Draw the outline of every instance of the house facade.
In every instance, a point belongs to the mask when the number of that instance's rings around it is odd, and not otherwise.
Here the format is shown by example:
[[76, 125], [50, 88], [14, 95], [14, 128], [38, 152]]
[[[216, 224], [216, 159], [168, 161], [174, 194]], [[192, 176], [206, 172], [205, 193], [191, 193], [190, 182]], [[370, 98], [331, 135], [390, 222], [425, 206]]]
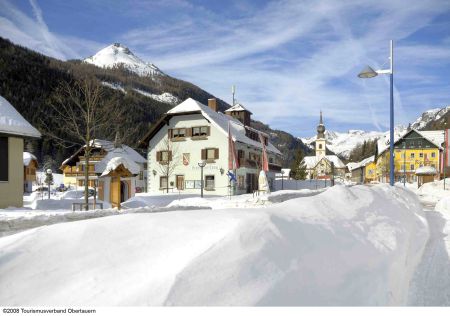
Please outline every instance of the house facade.
[[36, 173], [38, 166], [37, 158], [32, 154], [28, 152], [23, 152], [23, 157], [24, 179], [24, 192], [31, 193], [32, 191], [32, 186], [36, 181]]
[[0, 208], [5, 208], [10, 206], [15, 207], [19, 207], [23, 206], [24, 181], [24, 167], [23, 160], [24, 138], [28, 137], [37, 138], [41, 136], [40, 132], [36, 129], [19, 114], [16, 110], [7, 100], [0, 96]]
[[357, 163], [348, 163], [347, 166], [351, 174], [350, 178], [352, 182], [360, 184], [365, 183], [369, 183], [377, 179], [376, 174], [376, 169], [375, 156], [371, 156]]
[[317, 127], [317, 136], [315, 142], [315, 156], [308, 156], [304, 157], [304, 161], [306, 166], [307, 179], [324, 179], [339, 178], [344, 179], [347, 170], [346, 166], [337, 155], [327, 155], [326, 152], [325, 125], [324, 125], [322, 116], [322, 112], [320, 112], [320, 119], [319, 123]]
[[[419, 131], [413, 129], [407, 132], [394, 143], [394, 169], [395, 181], [402, 181], [406, 177], [406, 182], [413, 182], [417, 181], [416, 170], [421, 167], [429, 166], [437, 170], [434, 179], [439, 180], [442, 168], [442, 161], [444, 137], [444, 130], [432, 131]], [[389, 143], [381, 139], [377, 145], [378, 154], [376, 162], [376, 175], [379, 182], [389, 182], [389, 157], [390, 159]]]
[[91, 143], [91, 153], [89, 159], [89, 165], [86, 167], [85, 150], [85, 146], [83, 146], [70, 157], [63, 162], [60, 168], [63, 172], [63, 180], [65, 186], [76, 187], [84, 186], [85, 176], [85, 168], [88, 168], [89, 178], [89, 186], [94, 188], [95, 182], [99, 180], [99, 175], [103, 172], [102, 168], [105, 168], [105, 164], [114, 157], [123, 157], [129, 161], [139, 165], [139, 171], [136, 176], [133, 176], [133, 180], [130, 184], [129, 192], [146, 192], [146, 180], [147, 176], [146, 165], [146, 159], [133, 149], [131, 147], [106, 140], [94, 139]]
[[[275, 173], [280, 171], [282, 154], [268, 141], [268, 135], [252, 128], [245, 123], [249, 122], [251, 113], [241, 105], [233, 107], [224, 113], [218, 112], [216, 100], [210, 99], [207, 106], [189, 98], [165, 114], [141, 141], [140, 146], [148, 149], [147, 163], [148, 167], [148, 191], [155, 193], [167, 192], [192, 193], [199, 194], [203, 180], [204, 186], [204, 194], [215, 195], [222, 195], [250, 193], [258, 189], [258, 178], [261, 168], [262, 144], [260, 140], [260, 134], [267, 150], [269, 166], [268, 178], [270, 186], [275, 178]], [[236, 152], [239, 168], [235, 170], [236, 182], [230, 180], [228, 173], [230, 153], [228, 127], [230, 132]], [[203, 168], [198, 165], [202, 162], [206, 163]]]

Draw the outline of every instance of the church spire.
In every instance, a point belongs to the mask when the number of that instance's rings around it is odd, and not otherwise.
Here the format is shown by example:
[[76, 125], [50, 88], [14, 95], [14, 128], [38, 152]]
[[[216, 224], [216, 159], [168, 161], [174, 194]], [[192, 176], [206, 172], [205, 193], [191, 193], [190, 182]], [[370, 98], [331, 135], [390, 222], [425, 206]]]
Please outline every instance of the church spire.
[[317, 127], [317, 138], [323, 138], [325, 137], [324, 132], [325, 134], [325, 127], [323, 123], [322, 111], [320, 111], [320, 119], [319, 123]]

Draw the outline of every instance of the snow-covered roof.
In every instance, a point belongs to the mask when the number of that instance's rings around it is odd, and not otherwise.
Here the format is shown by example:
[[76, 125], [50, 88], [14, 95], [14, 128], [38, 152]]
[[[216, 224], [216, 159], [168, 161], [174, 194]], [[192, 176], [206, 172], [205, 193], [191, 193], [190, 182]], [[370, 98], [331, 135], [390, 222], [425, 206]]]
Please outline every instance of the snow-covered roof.
[[23, 162], [24, 166], [29, 166], [30, 162], [33, 160], [37, 161], [37, 158], [32, 154], [28, 152], [23, 152]]
[[237, 103], [235, 105], [224, 111], [227, 112], [233, 112], [246, 111], [252, 113], [247, 109], [242, 105], [243, 104]]
[[331, 164], [331, 162], [334, 164], [335, 168], [343, 168], [347, 167], [345, 165], [338, 156], [334, 155], [327, 155], [322, 158], [321, 158], [314, 156], [308, 156], [304, 157], [304, 161], [307, 168], [307, 169], [311, 169], [315, 168], [318, 163], [323, 159], [327, 159]]
[[[126, 145], [122, 144], [117, 149], [114, 145], [114, 142], [105, 140], [97, 139], [91, 140], [90, 145], [95, 148], [101, 148], [107, 151], [108, 153], [113, 151], [117, 153], [119, 152], [128, 159], [137, 163], [146, 163], [146, 159], [140, 155], [140, 154], [130, 147]], [[79, 150], [67, 159], [63, 161], [62, 166], [66, 165], [72, 159], [79, 154]], [[85, 148], [86, 146], [81, 147]]]
[[[189, 98], [167, 112], [167, 114], [178, 114], [188, 112], [194, 112], [198, 111], [214, 125], [228, 137], [228, 124], [230, 121], [230, 127], [233, 140], [239, 142], [257, 147], [262, 149], [262, 144], [258, 141], [253, 140], [246, 136], [245, 132], [246, 128], [259, 132], [255, 129], [244, 125], [238, 120], [230, 116], [220, 112], [216, 112], [207, 106], [191, 98]], [[270, 142], [268, 142], [267, 151], [269, 151], [281, 155], [281, 152]], [[261, 133], [265, 135], [262, 131]]]
[[[95, 169], [96, 173], [101, 173], [102, 171], [101, 176], [105, 176], [109, 174], [111, 172], [115, 170], [121, 165], [122, 165], [133, 174], [135, 175], [139, 174], [140, 170], [140, 168], [136, 163], [124, 156], [119, 156], [111, 157], [113, 158], [107, 156], [98, 164], [96, 164]], [[101, 168], [104, 170], [100, 171], [100, 169]]]
[[430, 166], [423, 166], [416, 169], [415, 174], [418, 175], [433, 175], [437, 174], [437, 170], [434, 167]]
[[[429, 141], [435, 145], [440, 149], [442, 149], [442, 144], [444, 141], [444, 130], [430, 131], [419, 131], [415, 129], [411, 129], [410, 131], [403, 131], [400, 133], [396, 133], [394, 138], [395, 140], [394, 144], [403, 138], [408, 134], [413, 131], [419, 134], [425, 139]], [[378, 155], [389, 149], [389, 139], [387, 134], [385, 138], [381, 137], [377, 143], [378, 151]]]
[[6, 99], [0, 96], [0, 133], [32, 137], [36, 137], [37, 138], [41, 137], [41, 133], [28, 122]]
[[375, 161], [375, 156], [373, 155], [359, 162], [351, 162], [347, 164], [347, 166], [350, 172], [351, 171], [357, 169], [361, 167], [363, 167]]

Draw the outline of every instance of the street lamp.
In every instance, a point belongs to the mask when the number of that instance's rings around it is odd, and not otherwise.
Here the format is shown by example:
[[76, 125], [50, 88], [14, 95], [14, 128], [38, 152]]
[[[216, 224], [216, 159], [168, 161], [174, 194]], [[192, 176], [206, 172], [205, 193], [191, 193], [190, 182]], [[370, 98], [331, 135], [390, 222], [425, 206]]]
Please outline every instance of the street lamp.
[[282, 174], [281, 181], [282, 179], [281, 184], [281, 190], [284, 190], [284, 183], [283, 185], [284, 175], [285, 171], [283, 170], [281, 170], [281, 176]]
[[389, 56], [390, 64], [390, 68], [382, 70], [375, 70], [369, 66], [365, 67], [358, 75], [359, 78], [372, 78], [380, 74], [390, 74], [390, 185], [393, 186], [394, 184], [394, 110], [393, 87], [393, 72], [394, 74], [393, 67], [393, 40], [390, 40], [390, 58]]
[[48, 182], [47, 180], [48, 184], [48, 199], [50, 199], [50, 193], [51, 179], [52, 171], [51, 169], [47, 169], [46, 171]]
[[206, 161], [202, 160], [204, 161], [198, 162], [198, 165], [201, 169], [201, 196], [203, 199], [203, 191], [204, 187], [203, 182], [203, 169], [206, 165]]

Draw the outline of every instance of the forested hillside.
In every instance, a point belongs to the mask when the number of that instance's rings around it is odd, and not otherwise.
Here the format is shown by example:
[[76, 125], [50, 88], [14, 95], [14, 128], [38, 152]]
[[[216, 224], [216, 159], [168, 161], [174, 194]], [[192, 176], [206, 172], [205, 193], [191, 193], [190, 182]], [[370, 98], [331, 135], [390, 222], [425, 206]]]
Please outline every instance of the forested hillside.
[[[34, 126], [43, 132], [43, 125], [51, 126], [59, 118], [49, 114], [52, 97], [59, 85], [63, 82], [70, 82], [88, 76], [93, 76], [101, 82], [116, 84], [122, 89], [112, 89], [105, 86], [107, 96], [117, 100], [128, 111], [117, 128], [121, 135], [126, 135], [126, 143], [134, 148], [137, 142], [160, 116], [175, 105], [162, 102], [138, 93], [133, 89], [137, 89], [154, 94], [169, 93], [181, 100], [191, 97], [205, 104], [208, 99], [214, 96], [191, 83], [168, 76], [160, 76], [155, 80], [149, 77], [142, 77], [135, 74], [122, 67], [111, 69], [103, 69], [77, 60], [63, 61], [48, 57], [12, 43], [0, 37], [0, 94], [4, 97]], [[66, 148], [59, 146], [49, 137], [45, 135], [40, 141], [27, 141], [26, 149], [33, 152], [40, 161], [52, 161], [53, 169], [57, 169], [61, 162], [75, 151], [75, 147]], [[290, 162], [297, 147], [307, 150], [301, 141], [286, 132], [272, 130], [267, 126], [257, 121], [252, 123], [271, 135], [271, 140], [287, 157], [286, 165]], [[219, 109], [223, 111], [230, 106], [218, 98]]]

